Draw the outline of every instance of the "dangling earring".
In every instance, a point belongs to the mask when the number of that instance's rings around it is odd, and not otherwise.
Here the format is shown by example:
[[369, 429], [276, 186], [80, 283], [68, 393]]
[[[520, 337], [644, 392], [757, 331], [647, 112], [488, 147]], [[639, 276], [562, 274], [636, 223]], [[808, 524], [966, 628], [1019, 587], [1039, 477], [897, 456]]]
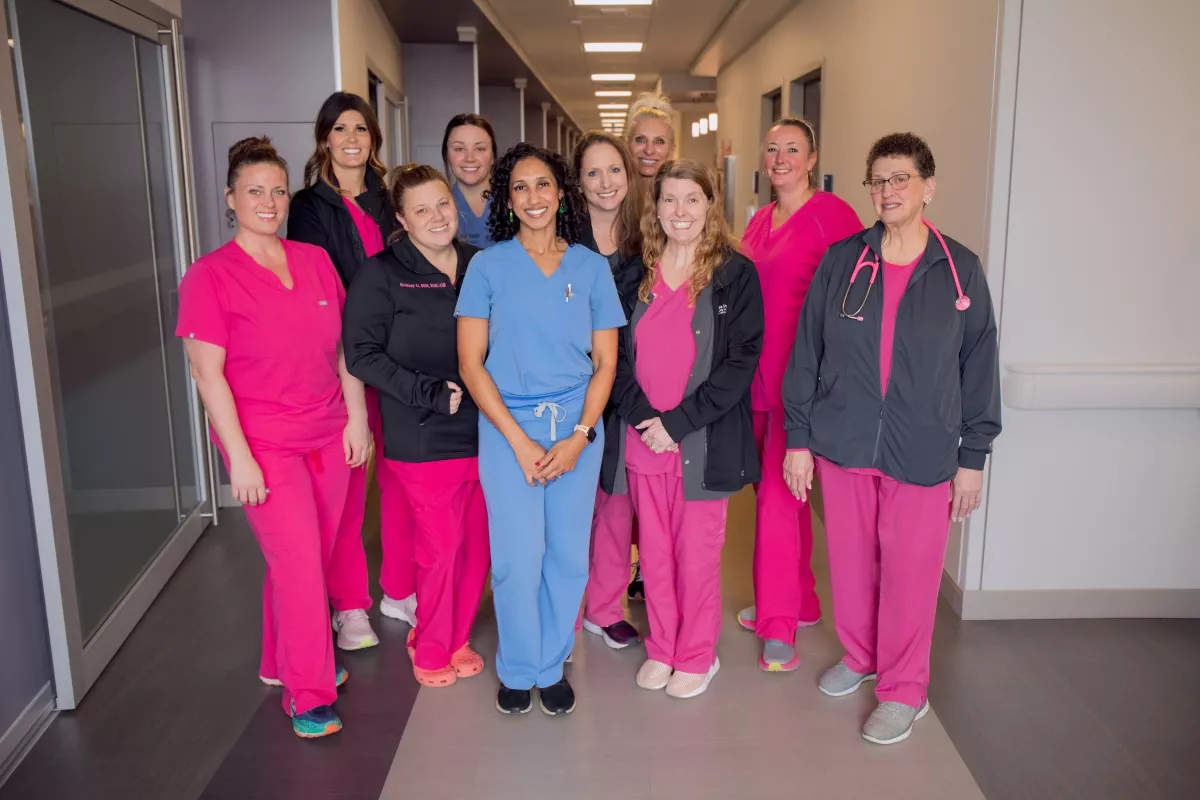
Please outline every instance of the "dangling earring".
[[514, 214], [512, 209], [510, 207], [509, 218], [510, 223], [514, 222], [515, 220]]
[[564, 201], [560, 201], [560, 206], [558, 211], [559, 215], [565, 215], [566, 210]]

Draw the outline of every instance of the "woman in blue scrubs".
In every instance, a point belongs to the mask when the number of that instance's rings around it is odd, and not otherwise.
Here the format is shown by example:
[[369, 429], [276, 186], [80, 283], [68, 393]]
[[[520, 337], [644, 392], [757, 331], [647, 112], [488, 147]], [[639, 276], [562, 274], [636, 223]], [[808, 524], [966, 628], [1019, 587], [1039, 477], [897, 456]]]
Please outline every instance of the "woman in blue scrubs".
[[489, 229], [495, 245], [474, 257], [463, 283], [456, 311], [461, 376], [480, 410], [479, 473], [488, 509], [492, 558], [492, 586], [499, 633], [497, 710], [520, 715], [532, 709], [532, 691], [536, 686], [542, 711], [550, 715], [569, 714], [575, 707], [575, 695], [562, 670], [574, 642], [574, 625], [588, 576], [590, 530], [603, 450], [603, 428], [596, 428], [609, 397], [616, 369], [617, 330], [627, 324], [607, 260], [578, 243], [585, 237], [586, 203], [564, 157], [523, 142], [505, 153], [493, 170]]
[[446, 126], [442, 144], [442, 154], [447, 173], [453, 178], [452, 194], [459, 213], [459, 239], [475, 247], [485, 249], [494, 243], [487, 229], [491, 206], [491, 182], [493, 167], [497, 154], [494, 131], [488, 120], [478, 114], [464, 113], [453, 117]]

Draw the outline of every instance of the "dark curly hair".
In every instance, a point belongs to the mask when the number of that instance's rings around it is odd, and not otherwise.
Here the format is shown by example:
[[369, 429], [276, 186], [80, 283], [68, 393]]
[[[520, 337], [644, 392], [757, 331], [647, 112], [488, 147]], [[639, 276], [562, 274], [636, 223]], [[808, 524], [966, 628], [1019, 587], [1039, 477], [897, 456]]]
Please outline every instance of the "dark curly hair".
[[893, 157], [907, 157], [911, 159], [920, 177], [925, 180], [935, 175], [935, 161], [931, 150], [926, 142], [914, 133], [893, 133], [884, 136], [876, 141], [870, 149], [866, 162], [866, 179], [871, 180], [871, 170], [877, 159]]
[[491, 200], [488, 229], [494, 243], [513, 239], [520, 227], [520, 222], [512, 213], [510, 194], [511, 175], [516, 164], [527, 158], [535, 158], [549, 167], [558, 188], [562, 191], [561, 212], [556, 213], [556, 235], [571, 245], [582, 242], [588, 221], [586, 202], [565, 157], [523, 141], [510, 149], [494, 163], [490, 187], [485, 196]]

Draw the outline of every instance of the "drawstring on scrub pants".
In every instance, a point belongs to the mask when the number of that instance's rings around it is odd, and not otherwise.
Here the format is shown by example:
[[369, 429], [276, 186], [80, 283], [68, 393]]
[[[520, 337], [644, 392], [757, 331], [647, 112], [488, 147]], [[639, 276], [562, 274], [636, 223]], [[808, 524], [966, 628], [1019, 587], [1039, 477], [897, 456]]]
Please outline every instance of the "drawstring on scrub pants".
[[553, 442], [557, 441], [556, 432], [556, 427], [557, 423], [566, 421], [566, 411], [556, 403], [548, 402], [541, 402], [536, 407], [534, 411], [535, 417], [541, 418], [546, 410], [550, 410], [550, 441]]

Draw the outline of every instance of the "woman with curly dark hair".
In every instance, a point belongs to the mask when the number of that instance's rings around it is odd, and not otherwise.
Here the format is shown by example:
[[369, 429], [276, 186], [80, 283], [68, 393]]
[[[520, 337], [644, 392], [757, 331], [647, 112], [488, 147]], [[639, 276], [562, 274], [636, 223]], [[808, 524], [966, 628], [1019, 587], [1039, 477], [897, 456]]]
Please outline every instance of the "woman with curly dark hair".
[[532, 709], [532, 689], [538, 686], [541, 709], [549, 715], [569, 714], [575, 707], [575, 695], [562, 670], [574, 642], [574, 624], [587, 580], [591, 522], [603, 448], [603, 431], [597, 428], [615, 377], [618, 330], [626, 321], [607, 261], [581, 244], [588, 216], [578, 183], [563, 157], [524, 142], [509, 150], [494, 166], [489, 227], [496, 245], [476, 255], [464, 280], [457, 307], [460, 373], [479, 410], [479, 474], [488, 508], [494, 599], [499, 632], [497, 710], [520, 715]]

